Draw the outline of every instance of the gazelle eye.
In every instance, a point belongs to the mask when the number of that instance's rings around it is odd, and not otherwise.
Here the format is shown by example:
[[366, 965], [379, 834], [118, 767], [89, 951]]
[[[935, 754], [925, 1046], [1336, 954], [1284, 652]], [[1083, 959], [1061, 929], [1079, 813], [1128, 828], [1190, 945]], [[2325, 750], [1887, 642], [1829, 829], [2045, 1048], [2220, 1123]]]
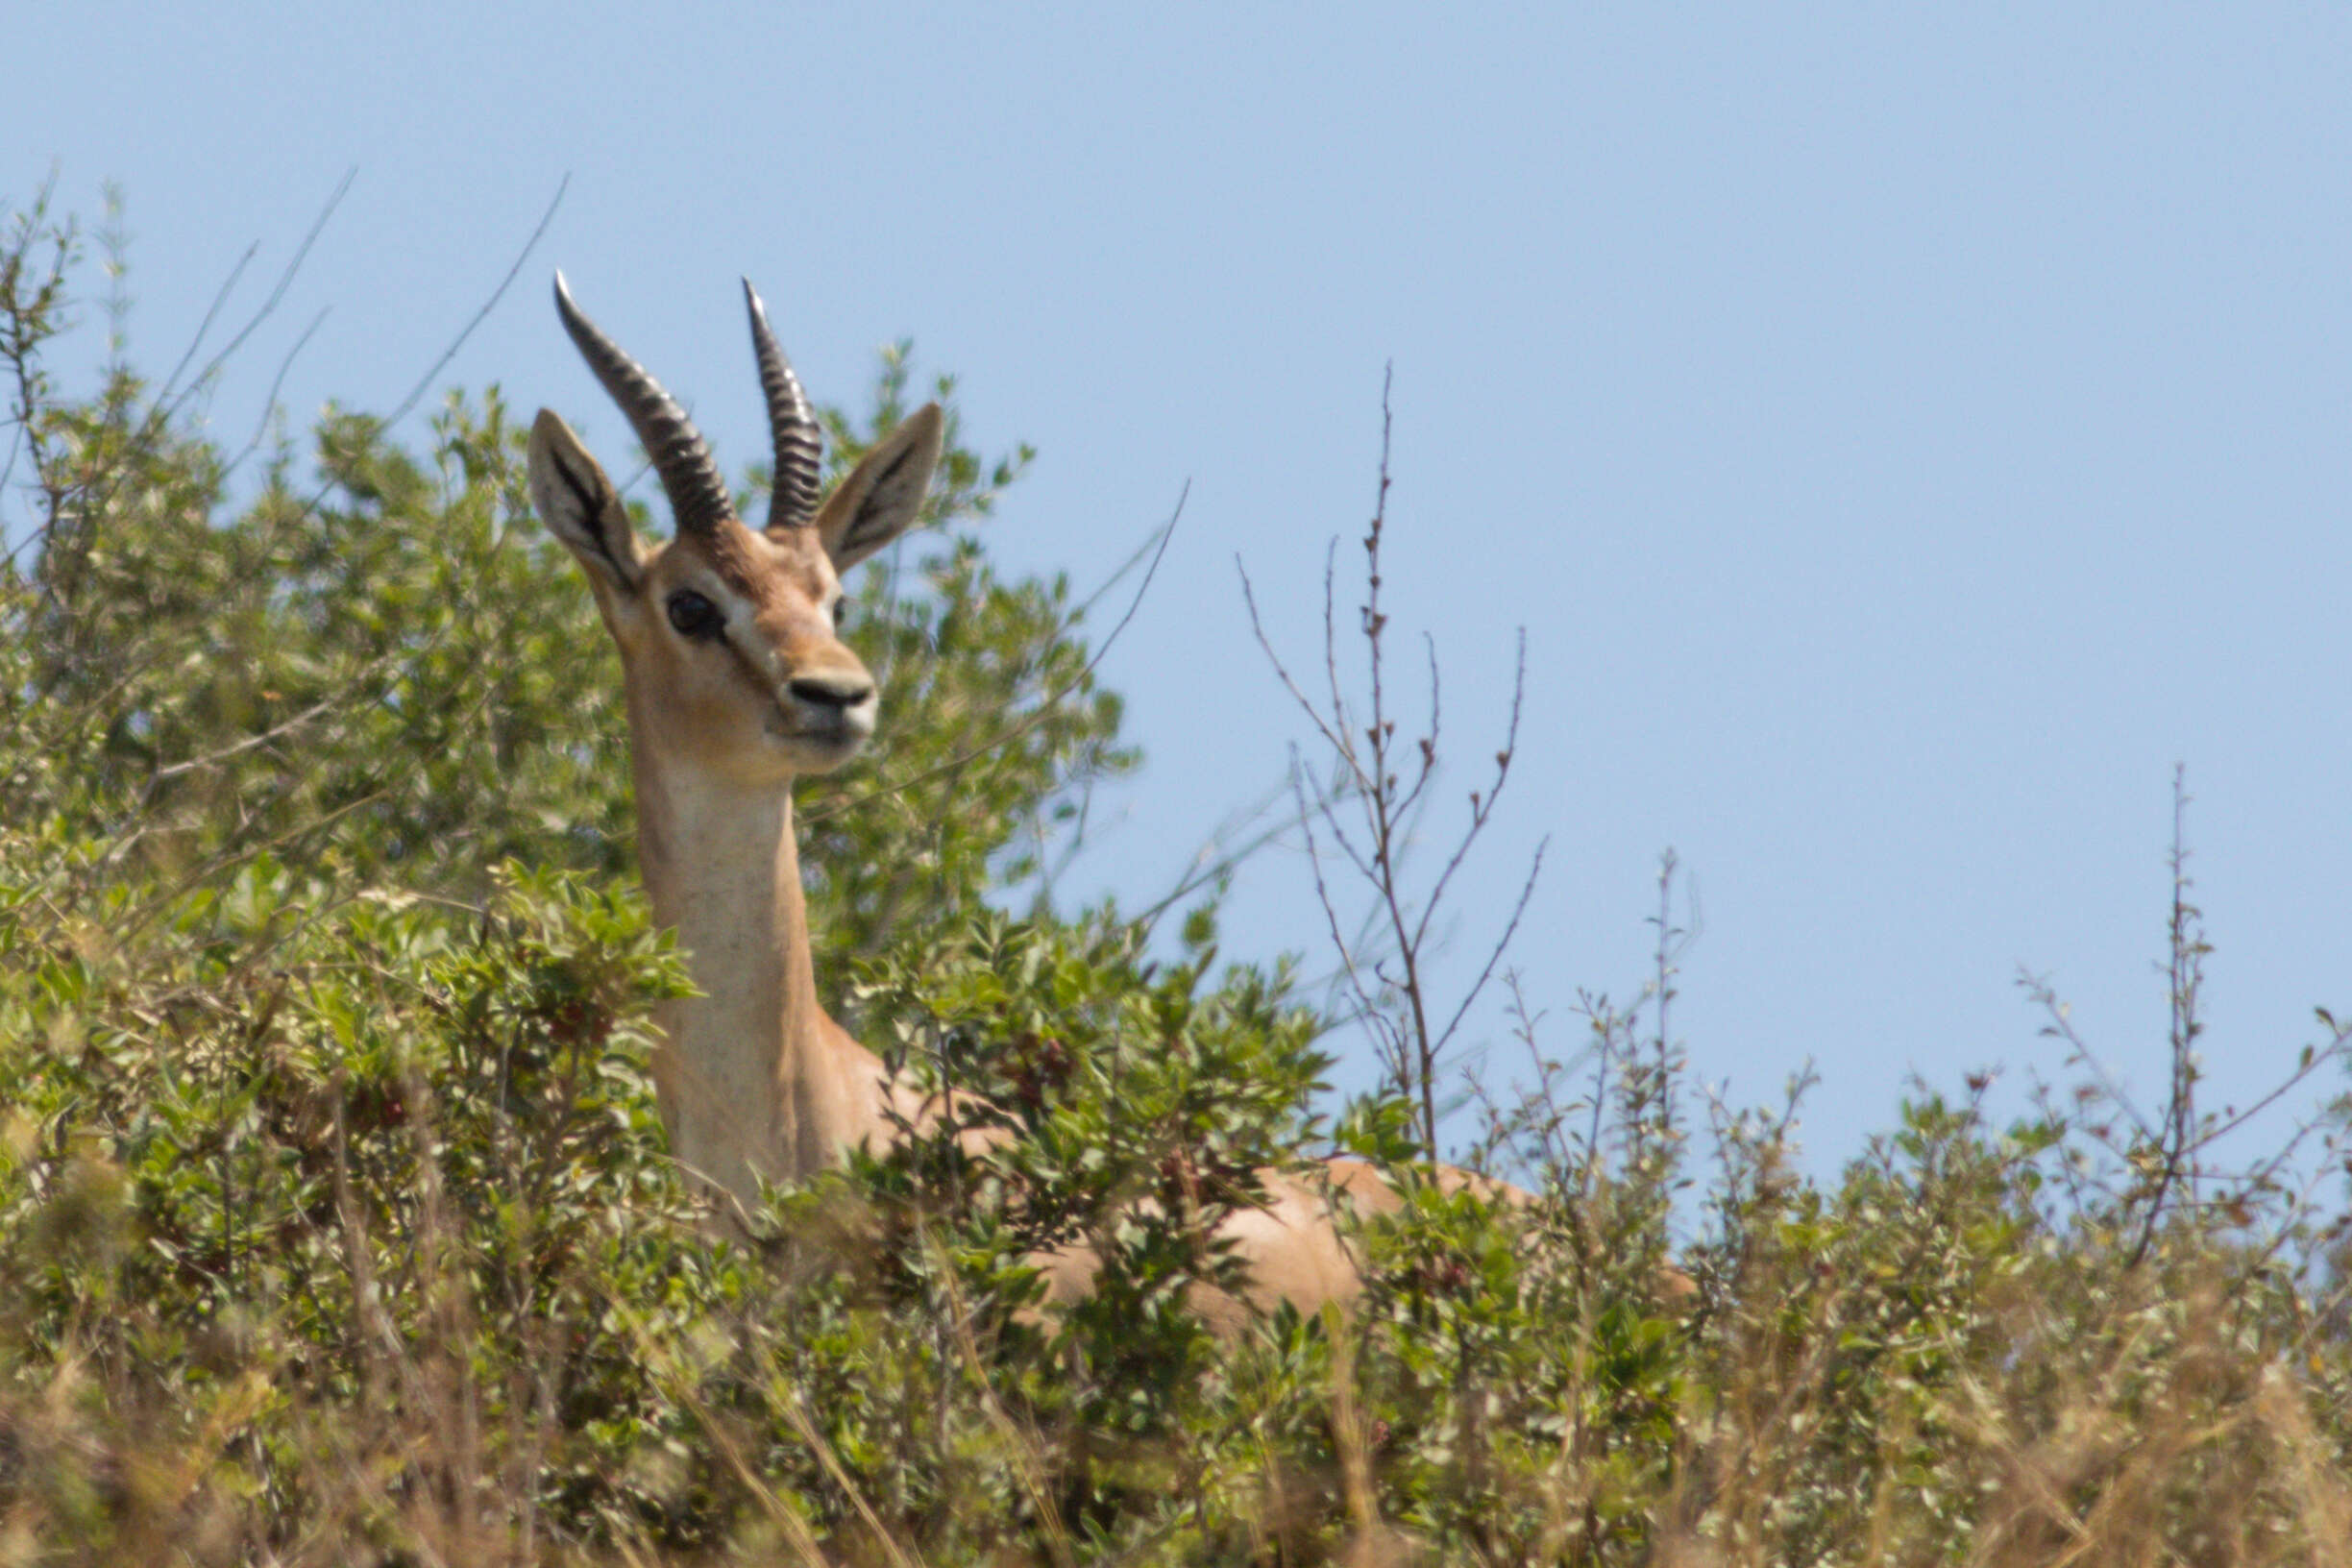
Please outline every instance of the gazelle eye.
[[838, 632], [845, 625], [849, 613], [849, 605], [845, 596], [836, 597], [831, 608], [831, 617], [834, 627]]
[[682, 590], [669, 597], [666, 607], [668, 619], [675, 631], [688, 638], [705, 640], [716, 637], [723, 626], [723, 617], [716, 605], [703, 596], [691, 590]]

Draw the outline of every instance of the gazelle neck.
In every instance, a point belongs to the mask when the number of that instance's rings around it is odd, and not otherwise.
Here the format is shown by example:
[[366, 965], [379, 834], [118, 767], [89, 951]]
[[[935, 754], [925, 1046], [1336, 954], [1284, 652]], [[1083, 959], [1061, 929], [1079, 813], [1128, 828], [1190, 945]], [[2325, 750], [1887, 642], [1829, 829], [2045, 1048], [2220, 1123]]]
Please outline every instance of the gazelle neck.
[[748, 1202], [756, 1195], [754, 1170], [772, 1179], [808, 1176], [838, 1162], [840, 1150], [867, 1134], [861, 1100], [873, 1094], [833, 1045], [836, 1029], [818, 1005], [788, 782], [743, 785], [639, 749], [635, 761], [641, 867], [656, 920], [675, 932], [700, 996], [664, 1003], [653, 1071], [675, 1157], [689, 1169]]

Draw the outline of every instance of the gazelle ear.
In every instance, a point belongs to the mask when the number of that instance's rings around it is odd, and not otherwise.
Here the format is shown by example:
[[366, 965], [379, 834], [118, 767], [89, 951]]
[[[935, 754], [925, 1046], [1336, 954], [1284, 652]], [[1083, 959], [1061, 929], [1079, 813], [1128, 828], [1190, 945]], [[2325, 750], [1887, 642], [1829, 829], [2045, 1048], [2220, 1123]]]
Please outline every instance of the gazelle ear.
[[927, 404], [894, 429], [830, 494], [814, 519], [814, 527], [837, 572], [845, 572], [890, 542], [917, 519], [943, 443], [943, 417], [938, 404]]
[[642, 576], [642, 553], [619, 495], [602, 469], [562, 419], [544, 407], [534, 421], [528, 446], [528, 485], [534, 504], [548, 529], [580, 560], [600, 585], [633, 594]]

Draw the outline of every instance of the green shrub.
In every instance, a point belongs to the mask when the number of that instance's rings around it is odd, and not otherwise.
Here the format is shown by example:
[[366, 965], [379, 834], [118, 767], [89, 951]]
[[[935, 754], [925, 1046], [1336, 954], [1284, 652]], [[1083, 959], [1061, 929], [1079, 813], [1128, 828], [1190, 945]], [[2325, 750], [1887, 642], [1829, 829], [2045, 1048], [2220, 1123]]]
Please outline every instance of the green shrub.
[[[2227, 1178], [2195, 1167], [2217, 1127], [2186, 1107], [2145, 1125], [2096, 1093], [2013, 1129], [1931, 1090], [1834, 1182], [1798, 1172], [1785, 1115], [1718, 1113], [1705, 1180], [1689, 1156], [1663, 909], [1657, 983], [1630, 1016], [1595, 1008], [1592, 1048], [1493, 1113], [1493, 1156], [1538, 1194], [1524, 1210], [1424, 1183], [1411, 1163], [1436, 1115], [1425, 1051], [1408, 1087], [1318, 1119], [1321, 1020], [1298, 1001], [1289, 965], [1221, 962], [1210, 897], [1172, 943], [1115, 911], [1054, 908], [1039, 858], [1090, 789], [1133, 765], [1066, 582], [1003, 578], [976, 528], [1026, 460], [952, 450], [929, 532], [858, 582], [857, 637], [892, 692], [878, 763], [802, 793], [822, 988], [868, 1041], [919, 1073], [981, 1094], [1012, 1138], [977, 1156], [944, 1133], [769, 1196], [747, 1230], [708, 1224], [669, 1166], [646, 1071], [650, 1008], [689, 980], [635, 892], [618, 677], [585, 593], [527, 514], [513, 425], [498, 393], [449, 400], [422, 453], [337, 412], [252, 478], [125, 364], [84, 398], [53, 385], [41, 354], [70, 317], [81, 241], [36, 203], [0, 245], [0, 331], [23, 461], [0, 609], [0, 1549], [7, 1561], [506, 1561], [1915, 1563], [2336, 1562], [2352, 1559], [2352, 1359], [2339, 1261], [2348, 1224], [2268, 1165]], [[1241, 1342], [1218, 1341], [1186, 1304], [1197, 1287], [1237, 1283], [1215, 1227], [1277, 1170], [1335, 1143], [1392, 1169], [1403, 1212], [1350, 1233], [1366, 1286], [1353, 1315], [1277, 1313]], [[1040, 1256], [1078, 1241], [1102, 1261], [1095, 1294], [1066, 1311], [1041, 1311]], [[888, 356], [867, 416], [828, 415], [841, 461], [896, 416], [909, 381], [904, 355]], [[2175, 1051], [2190, 1062], [2202, 936], [2174, 910]], [[2308, 1067], [2340, 1058], [2346, 1037], [2325, 1015]]]

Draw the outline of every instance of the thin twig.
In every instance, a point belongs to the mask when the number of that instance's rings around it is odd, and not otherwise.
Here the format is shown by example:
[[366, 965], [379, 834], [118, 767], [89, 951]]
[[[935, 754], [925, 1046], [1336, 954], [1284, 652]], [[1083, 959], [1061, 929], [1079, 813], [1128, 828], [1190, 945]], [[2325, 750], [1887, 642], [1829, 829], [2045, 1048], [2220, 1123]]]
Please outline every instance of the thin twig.
[[283, 356], [261, 404], [261, 411], [249, 440], [223, 471], [224, 479], [234, 473], [260, 445], [278, 409], [281, 391], [294, 360], [307, 344], [330, 314], [331, 306], [322, 306]]
[[804, 813], [804, 821], [818, 821], [901, 793], [948, 774], [1011, 744], [1048, 719], [1071, 694], [1086, 685], [1141, 607], [1181, 518], [1190, 483], [1187, 480], [1167, 520], [1162, 527], [1147, 569], [1124, 613], [1079, 672], [1044, 697], [1036, 709], [977, 747], [910, 777], [894, 780]]
[[222, 308], [248, 266], [256, 258], [261, 243], [257, 239], [252, 242], [222, 282], [182, 357], [157, 390], [156, 401], [167, 399], [195, 356]]
[[547, 232], [567, 192], [570, 177], [568, 172], [560, 178], [558, 186], [530, 234], [498, 285], [400, 404], [381, 421], [385, 429], [395, 425], [420, 402], [434, 380], [501, 301]]
[[321, 233], [355, 182], [358, 171], [355, 165], [346, 172], [297, 247], [269, 295], [246, 324], [205, 366], [174, 399], [159, 399], [154, 418], [159, 427], [166, 425], [195, 389], [207, 383], [222, 366], [279, 306]]

